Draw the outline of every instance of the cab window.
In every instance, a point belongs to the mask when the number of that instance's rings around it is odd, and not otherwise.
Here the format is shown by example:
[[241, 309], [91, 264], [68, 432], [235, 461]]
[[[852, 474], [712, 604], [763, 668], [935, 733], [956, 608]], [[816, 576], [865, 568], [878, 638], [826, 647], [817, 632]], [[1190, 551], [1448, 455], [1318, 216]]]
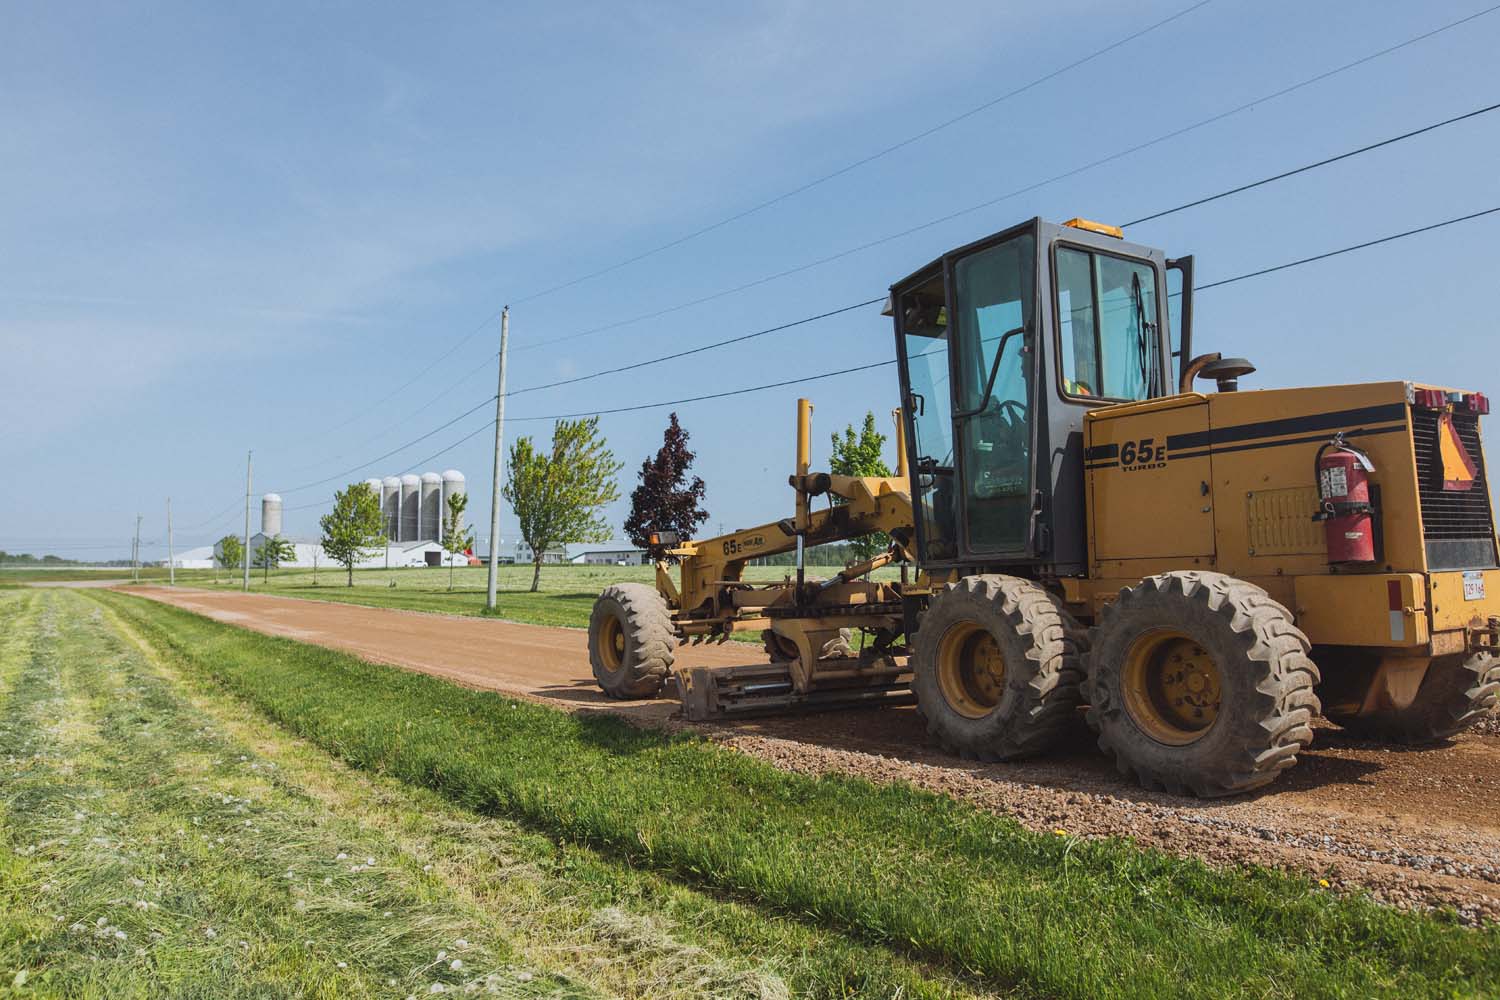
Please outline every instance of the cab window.
[[1055, 254], [1059, 355], [1063, 391], [1071, 396], [1112, 400], [1140, 400], [1160, 395], [1162, 385], [1156, 276], [1154, 268], [1147, 263], [1069, 247], [1057, 247]]

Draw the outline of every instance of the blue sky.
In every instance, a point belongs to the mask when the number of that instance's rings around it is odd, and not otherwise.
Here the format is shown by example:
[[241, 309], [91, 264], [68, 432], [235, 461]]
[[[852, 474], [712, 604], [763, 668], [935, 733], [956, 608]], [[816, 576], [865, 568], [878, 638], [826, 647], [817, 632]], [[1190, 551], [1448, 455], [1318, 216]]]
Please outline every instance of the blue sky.
[[[1164, 143], [928, 229], [752, 289], [591, 336], [546, 343], [735, 287], [1012, 191], [1226, 110], [1482, 9], [1485, 3], [1215, 1], [1090, 63], [843, 176], [663, 253], [547, 296], [529, 297], [735, 214], [1025, 83], [1188, 6], [1190, 0], [1121, 4], [1066, 0], [1043, 5], [845, 3], [397, 5], [70, 4], [8, 8], [0, 77], [0, 356], [5, 359], [0, 432], [0, 549], [122, 557], [138, 511], [150, 542], [164, 539], [164, 499], [173, 497], [180, 548], [238, 529], [243, 482], [245, 450], [256, 450], [256, 491], [283, 490], [288, 508], [328, 501], [333, 486], [286, 492], [374, 457], [464, 412], [493, 392], [498, 307], [512, 301], [512, 390], [737, 335], [869, 298], [942, 251], [1033, 215], [1123, 221], [1491, 103], [1500, 11]], [[1205, 293], [1198, 299], [1197, 347], [1250, 356], [1261, 367], [1246, 388], [1407, 377], [1500, 393], [1488, 296], [1496, 274], [1495, 217]], [[1131, 229], [1130, 239], [1196, 258], [1202, 283], [1500, 204], [1500, 111], [1304, 176]], [[696, 446], [714, 530], [776, 519], [788, 512], [794, 398], [815, 399], [815, 461], [826, 460], [828, 433], [896, 403], [893, 370], [678, 407]], [[874, 306], [727, 349], [509, 401], [506, 438], [551, 431], [528, 417], [700, 395], [892, 357], [890, 324]], [[602, 418], [625, 472], [622, 493], [667, 422], [664, 408]], [[484, 433], [414, 471], [458, 467], [469, 476], [474, 521], [487, 526], [491, 451]], [[402, 471], [485, 422], [483, 411], [349, 479]], [[392, 399], [375, 405], [474, 330], [465, 346]], [[288, 532], [314, 532], [316, 508], [288, 512]]]

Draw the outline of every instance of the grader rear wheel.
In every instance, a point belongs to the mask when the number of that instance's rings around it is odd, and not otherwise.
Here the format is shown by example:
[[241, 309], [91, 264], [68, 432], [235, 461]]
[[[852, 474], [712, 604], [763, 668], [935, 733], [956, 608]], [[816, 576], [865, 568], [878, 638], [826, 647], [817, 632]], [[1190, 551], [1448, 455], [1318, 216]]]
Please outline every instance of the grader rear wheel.
[[1488, 652], [1479, 652], [1468, 656], [1460, 655], [1436, 658], [1428, 666], [1414, 701], [1410, 706], [1362, 715], [1333, 714], [1329, 719], [1360, 738], [1406, 744], [1423, 744], [1443, 741], [1470, 727], [1493, 711], [1500, 696], [1500, 658]]
[[1055, 743], [1075, 711], [1082, 674], [1080, 630], [1051, 594], [1028, 580], [996, 575], [968, 577], [935, 598], [922, 619], [913, 650], [913, 690], [930, 735], [944, 748], [963, 757], [991, 761], [1016, 759], [1042, 752]]
[[1314, 690], [1319, 672], [1307, 655], [1309, 643], [1288, 612], [1261, 588], [1219, 573], [1188, 571], [1157, 575], [1121, 592], [1096, 630], [1086, 686], [1089, 722], [1122, 773], [1134, 775], [1145, 787], [1209, 797], [1244, 792], [1272, 781], [1312, 740], [1311, 721], [1320, 709]]
[[620, 699], [642, 699], [656, 697], [674, 660], [675, 631], [665, 602], [654, 588], [640, 584], [618, 584], [606, 588], [595, 602], [589, 625], [589, 653], [594, 675], [605, 695]]

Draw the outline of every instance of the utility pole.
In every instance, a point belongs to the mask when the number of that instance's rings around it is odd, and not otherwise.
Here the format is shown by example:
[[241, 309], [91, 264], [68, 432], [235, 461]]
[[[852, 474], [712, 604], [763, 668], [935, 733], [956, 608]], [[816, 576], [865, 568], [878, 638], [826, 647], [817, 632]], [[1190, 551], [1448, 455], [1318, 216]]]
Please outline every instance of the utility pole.
[[244, 537], [242, 559], [243, 572], [242, 577], [242, 590], [248, 593], [250, 582], [250, 554], [249, 549], [251, 514], [252, 472], [253, 451], [247, 451], [247, 470], [244, 525]]
[[169, 586], [175, 586], [175, 561], [173, 545], [171, 507], [171, 501], [169, 496], [166, 503], [167, 533], [169, 556], [168, 562], [169, 566]]
[[506, 390], [506, 367], [509, 325], [507, 304], [501, 311], [501, 338], [498, 369], [498, 383], [494, 439], [494, 452], [491, 519], [490, 526], [486, 608], [492, 610], [496, 607], [499, 536], [499, 510], [502, 486], [503, 430]]
[[132, 567], [133, 579], [135, 583], [140, 583], [140, 528], [143, 516], [138, 514], [136, 521], [136, 529], [133, 544]]

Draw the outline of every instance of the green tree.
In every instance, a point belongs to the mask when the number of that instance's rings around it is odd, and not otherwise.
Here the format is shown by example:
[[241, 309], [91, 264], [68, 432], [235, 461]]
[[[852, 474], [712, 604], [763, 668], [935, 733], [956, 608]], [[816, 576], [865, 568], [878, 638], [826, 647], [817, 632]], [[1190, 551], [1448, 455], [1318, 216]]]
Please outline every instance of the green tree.
[[353, 587], [352, 574], [355, 563], [384, 543], [384, 526], [382, 522], [379, 496], [364, 482], [350, 484], [345, 490], [336, 492], [333, 511], [319, 519], [323, 534], [321, 541], [324, 552], [347, 569], [347, 586]]
[[542, 562], [549, 547], [572, 543], [609, 541], [610, 525], [602, 516], [602, 508], [620, 497], [615, 477], [624, 464], [617, 461], [598, 431], [598, 417], [574, 421], [560, 420], [555, 425], [550, 455], [537, 450], [529, 437], [519, 438], [512, 446], [503, 494], [518, 515], [521, 537], [532, 550], [534, 570], [531, 592], [538, 591]]
[[[876, 430], [875, 415], [868, 411], [859, 432], [850, 424], [842, 434], [832, 434], [832, 450], [829, 470], [836, 475], [867, 477], [891, 475], [891, 471], [882, 458], [882, 449], [887, 437]], [[886, 534], [878, 533], [850, 540], [848, 544], [857, 561], [868, 559], [888, 548], [890, 541]]]
[[464, 525], [464, 514], [466, 510], [468, 497], [466, 493], [456, 493], [448, 495], [441, 543], [449, 558], [450, 578], [448, 589], [451, 593], [454, 586], [454, 568], [457, 557], [472, 549], [474, 542], [474, 534], [472, 529]]
[[226, 569], [233, 569], [240, 566], [244, 557], [244, 547], [239, 537], [234, 535], [226, 535], [218, 541], [218, 554], [216, 559], [219, 566]]
[[271, 568], [278, 567], [283, 562], [295, 559], [296, 553], [294, 543], [279, 535], [266, 538], [263, 543], [255, 549], [253, 566], [264, 568], [264, 581], [268, 582]]

